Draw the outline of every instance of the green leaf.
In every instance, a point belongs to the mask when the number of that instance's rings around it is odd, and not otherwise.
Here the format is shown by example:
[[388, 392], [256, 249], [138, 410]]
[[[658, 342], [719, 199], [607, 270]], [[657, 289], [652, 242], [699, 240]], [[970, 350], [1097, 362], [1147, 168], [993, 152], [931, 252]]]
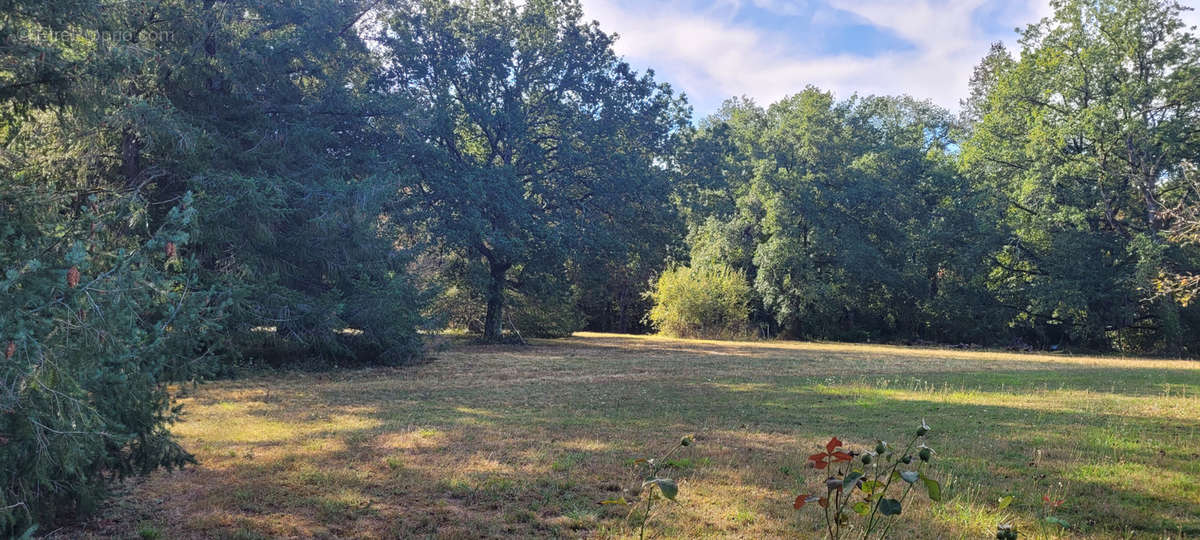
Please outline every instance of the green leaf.
[[927, 490], [929, 498], [933, 501], [937, 502], [941, 502], [942, 498], [940, 485], [937, 481], [922, 474], [920, 478], [924, 484]]
[[880, 482], [874, 481], [866, 481], [862, 484], [861, 488], [863, 492], [869, 495], [873, 493], [878, 489], [881, 489], [884, 485]]
[[900, 471], [900, 478], [904, 481], [910, 484], [914, 483], [919, 479], [920, 475], [917, 471]]
[[1070, 528], [1070, 524], [1066, 520], [1053, 516], [1049, 516], [1045, 518], [1046, 523], [1047, 522], [1058, 525], [1066, 529]]
[[666, 478], [654, 478], [643, 483], [643, 488], [651, 484], [656, 485], [665, 497], [670, 500], [675, 500], [678, 493], [678, 486], [674, 480]]
[[843, 480], [843, 486], [849, 488], [847, 489], [853, 490], [858, 481], [864, 476], [862, 472], [858, 471], [852, 471], [845, 476]]
[[1010, 495], [1006, 495], [1008, 496], [1001, 497], [998, 502], [997, 510], [1003, 510], [1007, 508], [1014, 500], [1014, 496]]
[[879, 509], [880, 513], [886, 516], [898, 515], [901, 513], [902, 507], [900, 501], [888, 498], [890, 499], [882, 499], [879, 503]]
[[855, 503], [852, 507], [853, 511], [860, 515], [867, 515], [870, 511], [871, 506], [867, 503], [862, 501]]
[[624, 497], [620, 497], [615, 499], [608, 499], [600, 502], [599, 504], [604, 505], [627, 505], [629, 504]]

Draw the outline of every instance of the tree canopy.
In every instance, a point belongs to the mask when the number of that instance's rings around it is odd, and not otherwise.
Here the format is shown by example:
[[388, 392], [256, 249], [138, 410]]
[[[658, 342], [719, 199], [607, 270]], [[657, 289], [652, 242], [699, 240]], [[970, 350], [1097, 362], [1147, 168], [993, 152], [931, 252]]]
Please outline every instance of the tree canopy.
[[235, 374], [244, 366], [329, 368], [349, 364], [402, 364], [424, 355], [422, 332], [461, 327], [494, 342], [513, 334], [560, 337], [582, 329], [724, 335], [940, 343], [1195, 355], [1200, 345], [1200, 174], [1200, 39], [1181, 20], [1182, 5], [1168, 0], [1054, 0], [1054, 15], [1024, 28], [1016, 50], [994, 45], [976, 68], [958, 114], [910, 96], [841, 96], [810, 86], [769, 105], [732, 97], [713, 115], [693, 121], [687, 101], [651, 71], [637, 72], [613, 51], [614, 37], [585, 19], [578, 0], [346, 0], [96, 2], [11, 0], [0, 11], [0, 448], [0, 535], [18, 535], [67, 511], [89, 509], [112, 479], [190, 462], [168, 429], [180, 415], [169, 384]]
[[413, 215], [418, 216], [429, 243], [486, 265], [486, 316], [482, 331], [490, 340], [501, 336], [505, 289], [522, 289], [533, 281], [556, 279], [570, 262], [581, 264], [588, 258], [620, 259], [654, 223], [670, 218], [668, 174], [654, 158], [662, 154], [683, 117], [669, 86], [655, 82], [651, 74], [638, 74], [613, 54], [612, 39], [592, 23], [584, 22], [579, 3], [550, 1], [449, 3], [432, 1], [389, 12], [379, 40], [386, 51], [387, 79], [396, 96], [425, 114], [407, 120], [394, 150], [412, 156], [407, 164], [417, 174]]
[[1179, 20], [1180, 6], [1172, 2], [1125, 0], [1108, 2], [1055, 1], [1055, 17], [1027, 27], [1022, 35], [1020, 57], [1007, 61], [983, 83], [991, 87], [971, 136], [964, 142], [963, 171], [998, 198], [1003, 212], [1001, 247], [994, 253], [989, 285], [1000, 303], [1014, 311], [1018, 322], [1072, 341], [1097, 347], [1118, 346], [1139, 349], [1176, 346], [1195, 324], [1195, 314], [1166, 299], [1153, 297], [1154, 282], [1167, 268], [1194, 267], [1195, 259], [1166, 240], [1171, 219], [1163, 211], [1186, 193], [1185, 175], [1200, 150], [1195, 127], [1200, 111], [1200, 41]]

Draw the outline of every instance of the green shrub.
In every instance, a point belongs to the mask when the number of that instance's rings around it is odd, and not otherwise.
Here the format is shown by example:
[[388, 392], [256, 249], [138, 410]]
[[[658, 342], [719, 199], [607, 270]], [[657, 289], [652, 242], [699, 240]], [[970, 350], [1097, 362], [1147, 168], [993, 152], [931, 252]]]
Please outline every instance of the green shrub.
[[648, 320], [660, 332], [666, 335], [678, 337], [735, 337], [747, 335], [749, 325], [749, 303], [751, 296], [751, 289], [743, 273], [736, 271], [725, 265], [707, 265], [696, 268], [678, 267], [665, 271], [659, 278], [649, 296], [655, 303], [648, 315]]

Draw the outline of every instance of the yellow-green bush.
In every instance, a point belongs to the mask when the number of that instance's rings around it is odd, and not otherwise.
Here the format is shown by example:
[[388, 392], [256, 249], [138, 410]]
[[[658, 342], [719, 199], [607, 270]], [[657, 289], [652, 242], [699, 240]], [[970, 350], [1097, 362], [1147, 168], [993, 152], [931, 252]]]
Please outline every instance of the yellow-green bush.
[[746, 335], [749, 325], [749, 305], [751, 290], [744, 274], [725, 265], [707, 265], [696, 268], [676, 267], [665, 271], [656, 282], [654, 290], [648, 293], [654, 304], [647, 317], [652, 325], [662, 334], [678, 337], [736, 337]]

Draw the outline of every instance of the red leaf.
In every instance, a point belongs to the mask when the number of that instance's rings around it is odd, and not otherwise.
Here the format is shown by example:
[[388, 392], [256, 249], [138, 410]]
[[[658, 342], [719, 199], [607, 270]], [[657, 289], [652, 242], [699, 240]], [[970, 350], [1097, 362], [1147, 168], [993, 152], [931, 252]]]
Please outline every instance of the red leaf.
[[1048, 503], [1050, 502], [1050, 498], [1049, 495], [1043, 495], [1043, 501], [1044, 503]]
[[793, 507], [798, 510], [802, 508], [807, 502], [808, 494], [803, 494], [796, 497]]
[[821, 453], [809, 455], [808, 459], [809, 461], [820, 462], [825, 461], [827, 454]]
[[824, 508], [828, 508], [829, 502], [827, 497], [821, 497], [817, 502], [820, 506]]
[[823, 461], [818, 461], [814, 462], [814, 467], [819, 470], [826, 468], [828, 464], [827, 462], [822, 460]]
[[827, 453], [831, 454], [838, 448], [843, 444], [835, 435], [826, 445]]
[[835, 461], [852, 461], [853, 457], [849, 454], [844, 452], [835, 452], [831, 455], [835, 458]]

